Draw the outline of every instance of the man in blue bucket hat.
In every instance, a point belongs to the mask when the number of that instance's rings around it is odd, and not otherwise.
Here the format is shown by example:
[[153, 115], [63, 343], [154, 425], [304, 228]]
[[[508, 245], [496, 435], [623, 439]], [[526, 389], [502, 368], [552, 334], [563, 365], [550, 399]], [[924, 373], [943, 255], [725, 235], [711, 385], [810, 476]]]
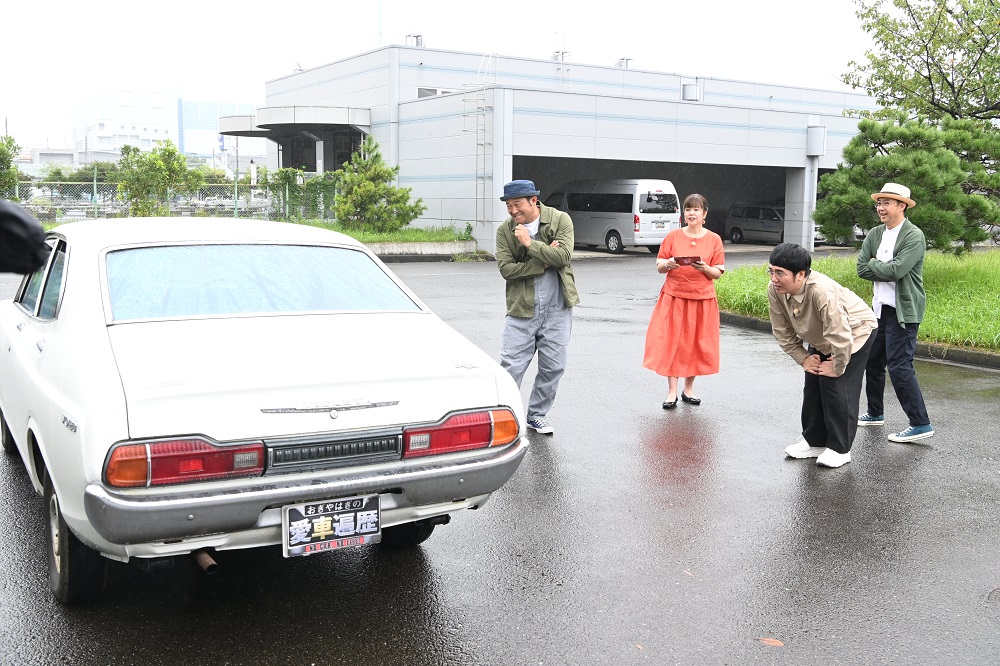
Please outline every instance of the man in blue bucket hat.
[[507, 310], [501, 350], [501, 364], [520, 385], [527, 368], [537, 352], [537, 373], [528, 404], [526, 425], [537, 433], [551, 435], [555, 431], [545, 419], [554, 402], [559, 381], [565, 369], [572, 325], [572, 307], [579, 302], [571, 264], [574, 236], [572, 220], [566, 213], [542, 205], [538, 200], [539, 192], [531, 180], [515, 180], [505, 184], [502, 198], [510, 216], [496, 231], [496, 263], [506, 283], [506, 300]]

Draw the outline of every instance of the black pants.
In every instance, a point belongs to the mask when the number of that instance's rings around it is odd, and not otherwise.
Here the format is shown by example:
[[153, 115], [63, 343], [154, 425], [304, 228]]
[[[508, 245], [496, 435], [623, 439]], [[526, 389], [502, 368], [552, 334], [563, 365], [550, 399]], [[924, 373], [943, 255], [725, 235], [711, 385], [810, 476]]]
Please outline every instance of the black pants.
[[884, 414], [884, 389], [887, 368], [895, 394], [911, 426], [926, 425], [930, 423], [925, 404], [916, 376], [913, 364], [919, 323], [901, 325], [898, 321], [896, 311], [893, 307], [883, 305], [874, 344], [869, 356], [866, 373], [866, 390], [869, 414], [879, 416]]
[[[828, 377], [805, 373], [801, 419], [804, 437], [810, 446], [830, 448], [838, 453], [846, 453], [850, 451], [857, 431], [861, 390], [867, 362], [875, 337], [874, 331], [864, 345], [853, 354], [843, 374], [839, 377]], [[830, 358], [810, 346], [808, 350], [810, 354], [817, 354], [824, 360]]]

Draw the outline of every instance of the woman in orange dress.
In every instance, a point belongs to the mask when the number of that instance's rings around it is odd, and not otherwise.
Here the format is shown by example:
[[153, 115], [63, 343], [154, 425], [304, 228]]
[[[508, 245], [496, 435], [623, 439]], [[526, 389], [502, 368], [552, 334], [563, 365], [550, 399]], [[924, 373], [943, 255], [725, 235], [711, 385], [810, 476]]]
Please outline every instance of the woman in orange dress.
[[669, 392], [662, 409], [674, 409], [677, 404], [679, 378], [684, 377], [684, 386], [679, 398], [686, 403], [698, 406], [702, 400], [693, 394], [695, 377], [718, 373], [720, 361], [720, 317], [714, 281], [725, 272], [723, 243], [720, 236], [704, 227], [708, 209], [707, 199], [699, 194], [691, 194], [683, 202], [683, 218], [687, 226], [669, 232], [662, 242], [656, 260], [657, 271], [666, 275], [647, 330], [643, 366], [668, 378]]

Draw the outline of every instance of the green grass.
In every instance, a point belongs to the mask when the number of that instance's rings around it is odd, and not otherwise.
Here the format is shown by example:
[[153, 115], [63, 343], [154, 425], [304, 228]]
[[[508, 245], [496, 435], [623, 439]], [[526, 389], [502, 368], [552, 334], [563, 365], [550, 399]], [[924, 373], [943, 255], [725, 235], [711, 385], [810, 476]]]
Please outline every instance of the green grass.
[[[944, 344], [1000, 353], [1000, 251], [982, 251], [958, 257], [937, 252], [927, 252], [923, 274], [927, 300], [927, 309], [919, 330], [919, 341]], [[765, 320], [769, 318], [766, 288], [768, 280], [765, 266], [742, 266], [725, 274], [717, 283], [720, 309]], [[848, 256], [816, 259], [811, 268], [831, 277], [852, 290], [870, 304], [872, 295], [872, 283], [856, 277], [856, 253]]]
[[398, 242], [445, 242], [471, 240], [471, 233], [464, 231], [460, 231], [452, 227], [404, 228], [392, 233], [374, 233], [362, 231], [345, 229], [338, 224], [322, 220], [298, 220], [289, 222], [332, 230], [350, 236], [363, 243]]

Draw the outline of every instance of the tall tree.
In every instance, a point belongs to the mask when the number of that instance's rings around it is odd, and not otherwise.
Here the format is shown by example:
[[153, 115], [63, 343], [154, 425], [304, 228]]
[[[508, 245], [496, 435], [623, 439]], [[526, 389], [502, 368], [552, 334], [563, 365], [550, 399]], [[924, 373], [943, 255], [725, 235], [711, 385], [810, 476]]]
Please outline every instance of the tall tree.
[[20, 147], [12, 136], [6, 135], [0, 138], [0, 198], [18, 199], [17, 190], [19, 171], [13, 163], [19, 151]]
[[167, 202], [171, 195], [188, 193], [198, 189], [203, 182], [201, 174], [188, 168], [186, 159], [169, 140], [147, 153], [141, 152], [139, 148], [127, 145], [122, 148], [117, 180], [119, 197], [129, 203], [131, 214], [135, 216], [163, 215], [169, 212]]
[[116, 162], [98, 161], [94, 161], [87, 165], [82, 166], [71, 172], [64, 175], [67, 182], [77, 182], [88, 183], [94, 181], [94, 173], [96, 168], [97, 174], [96, 179], [99, 183], [114, 182], [117, 176], [118, 166]]
[[908, 119], [900, 112], [893, 120], [881, 121], [866, 119], [859, 122], [859, 132], [843, 150], [844, 161], [835, 172], [823, 176], [820, 181], [820, 198], [813, 217], [827, 238], [848, 238], [853, 224], [869, 229], [879, 223], [869, 194], [879, 191], [885, 182], [900, 182], [910, 187], [917, 206], [907, 212], [908, 218], [923, 230], [930, 244], [940, 250], [961, 252], [987, 237], [982, 225], [1000, 223], [1000, 206], [995, 195], [1000, 191], [995, 165], [1000, 155], [1000, 135], [977, 121], [945, 119], [940, 123]]
[[384, 160], [377, 144], [371, 135], [366, 135], [359, 150], [353, 153], [342, 169], [335, 171], [338, 188], [334, 208], [337, 222], [347, 228], [384, 232], [396, 231], [421, 215], [426, 209], [421, 199], [410, 202], [411, 189], [398, 187], [393, 184], [399, 173], [400, 166], [389, 166]]
[[889, 112], [900, 109], [910, 112], [915, 117], [938, 119], [946, 116], [984, 120], [1000, 119], [1000, 3], [993, 0], [856, 0], [858, 16], [864, 30], [872, 36], [875, 47], [866, 53], [866, 63], [849, 62], [850, 71], [841, 78], [845, 83], [864, 90]]

